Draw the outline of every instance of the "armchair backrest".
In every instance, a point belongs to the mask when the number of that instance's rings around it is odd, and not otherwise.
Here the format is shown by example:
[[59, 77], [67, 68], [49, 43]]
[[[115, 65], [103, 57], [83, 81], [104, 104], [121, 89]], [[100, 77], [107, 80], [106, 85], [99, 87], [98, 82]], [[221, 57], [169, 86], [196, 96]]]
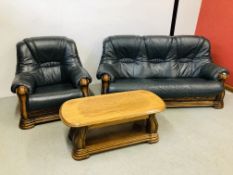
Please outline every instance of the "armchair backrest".
[[35, 37], [33, 38], [29, 38], [25, 39], [17, 44], [17, 63], [16, 74], [23, 72], [28, 72], [32, 73], [37, 85], [40, 86], [57, 83], [69, 81], [69, 79], [66, 74], [65, 70], [67, 66], [73, 66], [77, 64], [81, 65], [77, 50], [74, 41], [65, 37]]
[[[112, 68], [116, 75], [116, 78], [164, 78], [187, 77], [199, 77], [200, 68], [205, 64], [211, 62], [210, 51], [210, 45], [208, 40], [202, 37], [196, 36], [145, 36], [142, 37], [138, 36], [113, 36], [109, 37], [104, 41], [103, 52], [99, 68], [100, 72], [104, 72], [105, 66], [108, 70]], [[97, 77], [99, 76], [97, 72]]]

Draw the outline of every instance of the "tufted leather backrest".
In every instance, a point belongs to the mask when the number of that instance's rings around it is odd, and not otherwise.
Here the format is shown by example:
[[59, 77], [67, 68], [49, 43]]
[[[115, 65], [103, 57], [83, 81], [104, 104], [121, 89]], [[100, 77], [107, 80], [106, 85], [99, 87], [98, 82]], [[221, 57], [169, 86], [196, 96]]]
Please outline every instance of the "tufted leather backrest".
[[144, 43], [142, 38], [138, 36], [114, 36], [116, 37], [111, 37], [107, 38], [104, 42], [105, 49], [104, 50], [104, 55], [105, 59], [107, 57], [111, 60], [118, 60], [124, 62], [131, 61], [143, 56], [143, 53]]
[[[103, 52], [99, 69], [102, 70], [98, 72], [104, 72], [105, 67], [113, 69], [116, 73], [118, 78], [164, 78], [187, 77], [199, 77], [200, 68], [205, 64], [211, 62], [210, 53], [210, 46], [209, 41], [202, 37], [196, 36], [177, 36], [173, 37], [169, 36], [142, 36], [144, 37], [136, 36], [111, 36], [104, 41]], [[97, 72], [97, 78], [99, 76]]]
[[17, 44], [17, 66], [16, 73], [26, 72], [30, 72], [33, 76], [36, 81], [37, 86], [41, 86], [45, 85], [58, 83], [65, 82], [69, 80], [67, 76], [65, 71], [67, 66], [71, 66], [77, 64], [81, 64], [76, 47], [74, 41], [65, 37], [35, 37], [33, 38], [29, 38], [25, 39]]
[[111, 36], [113, 37], [108, 37], [104, 42], [103, 54], [102, 55], [101, 64], [107, 64], [114, 67], [111, 67], [120, 75], [117, 77], [134, 77], [135, 63], [139, 60], [143, 60], [145, 57], [145, 49], [143, 38], [138, 36]]

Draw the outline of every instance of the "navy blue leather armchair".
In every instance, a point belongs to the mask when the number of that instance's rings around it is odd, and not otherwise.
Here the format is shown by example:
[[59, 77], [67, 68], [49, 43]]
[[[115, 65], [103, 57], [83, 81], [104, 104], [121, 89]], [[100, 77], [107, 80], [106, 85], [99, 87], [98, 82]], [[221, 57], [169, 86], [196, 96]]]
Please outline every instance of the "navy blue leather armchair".
[[58, 112], [60, 105], [67, 100], [87, 96], [89, 95], [89, 91], [88, 86], [91, 81], [91, 77], [81, 64], [74, 41], [65, 37], [38, 37], [32, 38], [25, 39], [17, 44], [17, 64], [15, 77], [10, 90], [18, 95], [20, 102], [21, 115], [20, 126], [23, 129], [32, 128], [34, 125], [59, 119]]

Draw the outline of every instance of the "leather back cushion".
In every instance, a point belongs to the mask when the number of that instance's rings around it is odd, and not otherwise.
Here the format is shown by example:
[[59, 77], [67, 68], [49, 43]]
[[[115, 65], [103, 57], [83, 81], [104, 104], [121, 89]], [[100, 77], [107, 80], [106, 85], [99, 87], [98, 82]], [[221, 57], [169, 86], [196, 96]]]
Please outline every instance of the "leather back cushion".
[[105, 40], [105, 57], [109, 57], [109, 59], [113, 59], [118, 60], [122, 62], [129, 62], [134, 60], [143, 56], [144, 43], [141, 37], [137, 36], [116, 36], [114, 37], [110, 37]]
[[28, 38], [17, 44], [17, 68], [16, 73], [24, 72], [28, 72], [32, 73], [35, 79], [38, 86], [40, 86], [57, 83], [65, 82], [68, 80], [66, 76], [65, 70], [66, 66], [72, 65], [72, 62], [78, 62], [78, 64], [81, 64], [78, 55], [75, 43], [71, 40], [67, 38], [63, 37], [36, 37], [32, 38]]
[[104, 42], [104, 46], [101, 64], [110, 64], [112, 68], [117, 72], [119, 78], [145, 78], [158, 77], [162, 78], [185, 77], [198, 77], [200, 70], [201, 66], [207, 63], [211, 62], [210, 55], [210, 46], [209, 42], [205, 38], [196, 36], [177, 36], [173, 37], [167, 36], [146, 36], [142, 37], [138, 36], [114, 36], [107, 38]]

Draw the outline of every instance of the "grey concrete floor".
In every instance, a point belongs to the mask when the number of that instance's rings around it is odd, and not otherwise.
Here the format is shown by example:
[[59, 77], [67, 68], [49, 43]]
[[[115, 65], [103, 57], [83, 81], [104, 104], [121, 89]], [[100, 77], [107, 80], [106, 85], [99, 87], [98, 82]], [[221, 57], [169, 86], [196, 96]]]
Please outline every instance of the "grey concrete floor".
[[18, 128], [19, 117], [17, 97], [0, 98], [0, 175], [69, 175], [75, 174], [84, 175], [91, 175], [95, 174], [108, 175], [140, 175], [144, 174], [151, 175], [229, 175], [233, 175], [233, 94], [227, 91], [225, 101], [225, 108], [221, 110], [217, 110], [209, 107], [203, 108], [188, 108], [168, 109], [164, 112], [158, 115], [160, 141], [155, 144], [149, 144], [145, 143], [94, 155], [88, 159], [81, 161], [76, 161], [72, 159], [71, 154], [72, 148], [70, 143], [67, 139], [68, 128], [60, 121], [37, 126], [29, 130], [22, 130]]

